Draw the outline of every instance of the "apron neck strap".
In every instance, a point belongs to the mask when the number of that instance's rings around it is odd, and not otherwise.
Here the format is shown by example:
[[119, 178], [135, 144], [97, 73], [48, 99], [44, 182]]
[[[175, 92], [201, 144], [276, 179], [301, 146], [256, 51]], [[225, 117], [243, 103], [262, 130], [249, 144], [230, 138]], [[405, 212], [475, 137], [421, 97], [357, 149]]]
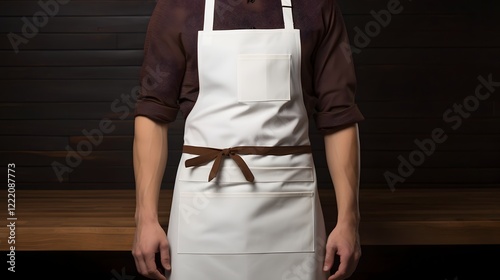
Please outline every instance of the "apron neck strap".
[[[204, 27], [204, 31], [213, 31], [213, 26], [215, 10], [215, 0], [205, 0]], [[291, 0], [281, 0], [282, 7], [283, 13], [284, 25], [285, 29], [294, 29], [294, 25], [292, 11], [292, 5]]]
[[282, 0], [282, 7], [283, 11], [284, 25], [285, 29], [294, 29], [294, 25], [292, 11], [292, 1], [290, 0]]

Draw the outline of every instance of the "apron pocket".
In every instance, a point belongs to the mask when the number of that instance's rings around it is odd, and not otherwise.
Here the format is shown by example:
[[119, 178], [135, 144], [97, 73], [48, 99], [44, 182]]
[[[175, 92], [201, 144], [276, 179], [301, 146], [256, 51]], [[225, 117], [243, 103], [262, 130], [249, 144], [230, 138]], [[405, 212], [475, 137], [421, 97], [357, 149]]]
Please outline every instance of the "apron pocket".
[[178, 245], [177, 252], [185, 254], [240, 254], [263, 253], [303, 252], [314, 252], [314, 191], [282, 192], [191, 192], [181, 191], [179, 195], [178, 228]]
[[237, 75], [238, 101], [243, 102], [272, 101], [286, 101], [290, 100], [290, 68], [291, 54], [240, 54], [238, 58]]

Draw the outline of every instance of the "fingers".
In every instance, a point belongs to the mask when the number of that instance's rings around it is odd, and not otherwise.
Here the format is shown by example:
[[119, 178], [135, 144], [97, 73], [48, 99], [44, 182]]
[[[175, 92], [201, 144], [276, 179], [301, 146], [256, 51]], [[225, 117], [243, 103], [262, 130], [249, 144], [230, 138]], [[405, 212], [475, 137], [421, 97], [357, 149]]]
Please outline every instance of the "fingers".
[[142, 256], [141, 259], [138, 254], [133, 250], [132, 249], [132, 253], [136, 267], [137, 271], [142, 274], [142, 271], [145, 271], [145, 264], [142, 260]]
[[169, 271], [171, 270], [170, 255], [169, 248], [170, 250], [169, 244], [167, 240], [166, 240], [160, 243], [160, 245], [159, 250], [160, 248], [160, 257], [162, 266], [166, 269], [165, 270]]
[[341, 280], [349, 278], [354, 272], [360, 259], [361, 253], [360, 251], [354, 251], [344, 250], [341, 252], [339, 252], [340, 258], [340, 262], [339, 266], [337, 270], [333, 275], [328, 278], [328, 280]]
[[351, 276], [352, 272], [353, 262], [353, 254], [349, 252], [345, 253], [340, 254], [340, 262], [339, 266], [337, 270], [333, 275], [328, 278], [328, 280], [342, 280], [347, 278]]
[[327, 244], [326, 246], [325, 261], [324, 259], [323, 271], [330, 271], [334, 264], [334, 258], [337, 251], [337, 249], [335, 246]]
[[158, 270], [154, 253], [151, 253], [145, 256], [146, 269], [145, 276], [154, 279], [162, 280], [166, 280], [166, 277]]
[[142, 275], [151, 279], [166, 280], [166, 278], [158, 269], [155, 260], [155, 252], [150, 252], [146, 253], [146, 252], [139, 251], [134, 253], [134, 257], [138, 272]]

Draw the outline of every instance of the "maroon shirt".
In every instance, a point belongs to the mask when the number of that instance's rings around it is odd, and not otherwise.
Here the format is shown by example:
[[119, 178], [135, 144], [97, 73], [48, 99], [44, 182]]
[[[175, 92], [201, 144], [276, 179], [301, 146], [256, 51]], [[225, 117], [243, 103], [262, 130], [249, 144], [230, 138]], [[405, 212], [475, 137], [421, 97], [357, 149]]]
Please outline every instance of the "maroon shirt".
[[[148, 26], [144, 48], [144, 58], [140, 76], [141, 90], [136, 102], [135, 116], [145, 116], [162, 123], [168, 123], [175, 120], [179, 111], [186, 117], [194, 106], [199, 90], [197, 59], [197, 32], [203, 29], [204, 0], [159, 0], [153, 12]], [[294, 0], [293, 5], [294, 28], [300, 29], [301, 45], [301, 71], [304, 99], [309, 116], [313, 116], [318, 130], [325, 133], [332, 132], [342, 126], [358, 122], [364, 119], [355, 102], [356, 79], [354, 67], [349, 49], [349, 41], [342, 14], [335, 0]], [[279, 29], [284, 28], [281, 0], [216, 0], [213, 30], [242, 29]]]

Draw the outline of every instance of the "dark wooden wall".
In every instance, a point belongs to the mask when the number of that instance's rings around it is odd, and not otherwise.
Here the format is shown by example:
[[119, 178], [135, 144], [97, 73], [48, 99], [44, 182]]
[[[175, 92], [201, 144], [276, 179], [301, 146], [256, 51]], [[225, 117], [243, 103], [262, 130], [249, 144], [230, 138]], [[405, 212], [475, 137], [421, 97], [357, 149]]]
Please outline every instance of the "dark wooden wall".
[[[339, 0], [350, 36], [359, 83], [357, 101], [367, 120], [360, 125], [362, 152], [361, 188], [411, 188], [500, 187], [500, 86], [484, 100], [473, 99], [480, 76], [500, 82], [500, 6], [498, 1], [453, 0], [403, 0], [399, 3], [387, 0]], [[133, 105], [128, 100], [136, 94], [145, 30], [156, 1], [137, 0], [107, 1], [74, 0], [44, 9], [35, 1], [2, 1], [0, 5], [0, 151], [1, 165], [16, 163], [17, 187], [27, 189], [134, 189], [132, 161], [133, 121]], [[170, 154], [162, 188], [171, 188], [182, 143], [182, 117], [170, 128]], [[400, 162], [422, 154], [414, 151], [418, 148], [414, 140], [431, 138], [434, 129], [441, 129], [447, 139], [434, 144], [431, 155], [413, 159], [414, 171], [398, 170]], [[323, 154], [322, 139], [311, 127], [321, 188], [331, 188]], [[388, 2], [396, 5], [387, 26], [377, 24], [371, 11], [388, 10]], [[464, 118], [453, 112], [444, 119], [443, 114], [465, 99], [471, 102], [466, 106], [471, 110]], [[94, 143], [87, 141], [86, 132], [103, 134], [103, 138], [94, 138]], [[389, 173], [400, 182], [390, 185], [385, 177]], [[366, 26], [372, 27], [362, 42], [359, 37], [359, 29], [366, 35]], [[19, 39], [18, 52], [14, 51], [10, 39]], [[58, 165], [60, 176], [54, 171], [54, 164]]]

